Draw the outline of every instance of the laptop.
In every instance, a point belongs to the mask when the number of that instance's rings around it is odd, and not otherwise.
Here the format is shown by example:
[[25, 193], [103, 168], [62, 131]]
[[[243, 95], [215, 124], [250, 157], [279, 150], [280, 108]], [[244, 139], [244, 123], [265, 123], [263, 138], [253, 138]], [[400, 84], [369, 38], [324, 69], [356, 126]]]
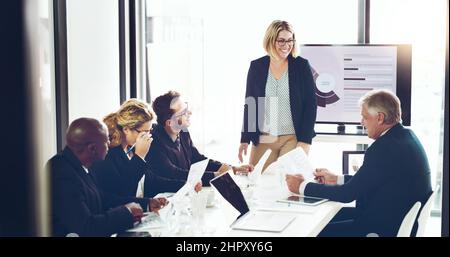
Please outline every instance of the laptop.
[[241, 190], [228, 171], [216, 177], [210, 181], [211, 186], [217, 190], [240, 214], [236, 220], [236, 221], [231, 224], [232, 229], [247, 230], [273, 232], [281, 232], [295, 219], [297, 215], [292, 213], [286, 213], [270, 211], [256, 210], [252, 211], [250, 210]]

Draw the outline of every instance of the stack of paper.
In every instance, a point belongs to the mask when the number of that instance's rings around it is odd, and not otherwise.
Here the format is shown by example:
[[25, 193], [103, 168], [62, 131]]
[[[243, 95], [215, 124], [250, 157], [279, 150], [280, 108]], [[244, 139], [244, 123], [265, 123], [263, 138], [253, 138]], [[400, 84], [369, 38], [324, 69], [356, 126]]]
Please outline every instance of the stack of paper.
[[302, 174], [306, 182], [314, 182], [314, 174], [313, 176], [314, 169], [309, 159], [304, 151], [300, 146], [278, 158], [277, 163], [277, 167], [283, 175], [288, 174]]

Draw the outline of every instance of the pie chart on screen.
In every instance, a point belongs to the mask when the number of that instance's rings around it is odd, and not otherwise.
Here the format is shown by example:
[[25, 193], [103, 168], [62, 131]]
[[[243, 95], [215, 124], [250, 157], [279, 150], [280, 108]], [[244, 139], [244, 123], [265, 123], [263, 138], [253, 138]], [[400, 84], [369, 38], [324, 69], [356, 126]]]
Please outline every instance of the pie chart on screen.
[[326, 73], [322, 73], [320, 74], [314, 74], [317, 76], [314, 76], [316, 84], [315, 92], [317, 97], [317, 105], [321, 107], [326, 107], [326, 105], [332, 104], [336, 102], [340, 99], [333, 90], [334, 90], [336, 84], [335, 81], [334, 77], [330, 74]]

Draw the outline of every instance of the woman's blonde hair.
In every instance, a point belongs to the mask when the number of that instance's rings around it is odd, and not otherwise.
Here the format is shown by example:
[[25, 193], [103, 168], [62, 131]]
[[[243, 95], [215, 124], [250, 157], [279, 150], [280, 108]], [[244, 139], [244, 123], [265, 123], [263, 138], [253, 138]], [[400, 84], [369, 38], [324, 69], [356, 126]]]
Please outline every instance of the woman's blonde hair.
[[141, 126], [145, 123], [154, 120], [155, 115], [148, 105], [144, 102], [137, 99], [129, 99], [122, 104], [118, 111], [110, 114], [106, 116], [103, 120], [106, 125], [107, 125], [109, 133], [110, 147], [114, 147], [121, 144], [124, 137], [123, 130], [124, 128], [135, 129]]
[[[266, 51], [271, 58], [278, 59], [275, 49], [275, 47], [276, 41], [280, 32], [284, 30], [288, 31], [293, 34], [292, 35], [294, 40], [295, 40], [295, 35], [294, 31], [292, 27], [287, 21], [275, 20], [269, 26], [266, 31], [263, 42], [263, 46]], [[297, 57], [297, 47], [295, 41], [292, 47], [291, 54], [293, 57]]]

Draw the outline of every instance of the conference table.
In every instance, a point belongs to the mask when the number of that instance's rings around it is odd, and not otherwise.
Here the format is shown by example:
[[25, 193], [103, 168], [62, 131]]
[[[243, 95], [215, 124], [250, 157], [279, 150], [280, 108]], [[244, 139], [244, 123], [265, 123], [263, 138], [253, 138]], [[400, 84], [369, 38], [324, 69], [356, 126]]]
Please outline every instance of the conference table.
[[[338, 202], [328, 201], [315, 206], [310, 206], [277, 202], [278, 199], [283, 199], [292, 194], [288, 191], [283, 178], [279, 174], [265, 173], [259, 177], [257, 182], [253, 184], [249, 182], [246, 176], [234, 176], [235, 180], [240, 187], [251, 211], [262, 211], [271, 212], [275, 215], [288, 212], [294, 214], [295, 218], [282, 232], [273, 232], [232, 229], [230, 226], [240, 214], [215, 189], [205, 186], [195, 199], [197, 193], [193, 192], [194, 196], [184, 202], [190, 211], [180, 215], [180, 211], [174, 212], [173, 207], [169, 205], [160, 210], [159, 215], [151, 214], [129, 231], [147, 231], [153, 236], [171, 237], [175, 236], [227, 237], [316, 237], [320, 232], [337, 213], [342, 208], [343, 204]], [[169, 202], [171, 194], [163, 194], [159, 196], [168, 196]]]

